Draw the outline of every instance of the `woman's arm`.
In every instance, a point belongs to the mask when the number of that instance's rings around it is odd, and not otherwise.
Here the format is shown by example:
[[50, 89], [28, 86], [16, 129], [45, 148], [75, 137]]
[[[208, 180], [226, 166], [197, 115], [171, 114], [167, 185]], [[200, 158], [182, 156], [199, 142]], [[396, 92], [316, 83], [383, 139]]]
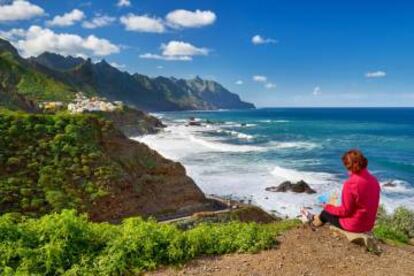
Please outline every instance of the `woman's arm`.
[[327, 212], [333, 215], [335, 215], [339, 217], [348, 217], [353, 214], [354, 210], [355, 210], [356, 204], [355, 196], [352, 189], [352, 184], [349, 180], [344, 183], [344, 186], [342, 192], [342, 202], [340, 206], [335, 206], [330, 204], [326, 204], [324, 208]]

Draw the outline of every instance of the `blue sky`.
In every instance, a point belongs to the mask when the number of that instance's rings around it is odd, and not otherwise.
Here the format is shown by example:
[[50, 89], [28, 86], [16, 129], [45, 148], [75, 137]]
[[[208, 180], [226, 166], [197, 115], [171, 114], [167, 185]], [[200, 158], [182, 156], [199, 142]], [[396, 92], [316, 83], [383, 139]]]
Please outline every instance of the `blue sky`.
[[11, 40], [23, 55], [28, 56], [47, 50], [63, 54], [90, 56], [95, 60], [104, 58], [123, 70], [156, 76], [160, 75], [190, 78], [196, 75], [217, 80], [230, 90], [241, 95], [243, 99], [253, 102], [258, 106], [414, 106], [414, 4], [409, 1], [318, 1], [290, 1], [170, 0], [66, 0], [54, 1], [46, 0], [14, 1], [0, 0], [0, 35]]

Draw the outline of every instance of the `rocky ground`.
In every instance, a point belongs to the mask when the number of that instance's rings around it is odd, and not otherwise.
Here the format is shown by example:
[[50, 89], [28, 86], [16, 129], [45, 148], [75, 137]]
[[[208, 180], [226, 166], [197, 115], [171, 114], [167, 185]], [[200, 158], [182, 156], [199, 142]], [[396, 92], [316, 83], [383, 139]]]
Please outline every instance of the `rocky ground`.
[[280, 243], [277, 248], [255, 254], [234, 254], [217, 257], [207, 257], [195, 260], [178, 268], [165, 268], [149, 274], [152, 275], [224, 275], [228, 276], [235, 275], [414, 275], [414, 246], [400, 247], [381, 245], [383, 251], [382, 255], [378, 256], [368, 252], [360, 246], [352, 244], [340, 237], [334, 237], [328, 227], [320, 228], [314, 231], [307, 227], [301, 227], [288, 232], [283, 236], [279, 238]]

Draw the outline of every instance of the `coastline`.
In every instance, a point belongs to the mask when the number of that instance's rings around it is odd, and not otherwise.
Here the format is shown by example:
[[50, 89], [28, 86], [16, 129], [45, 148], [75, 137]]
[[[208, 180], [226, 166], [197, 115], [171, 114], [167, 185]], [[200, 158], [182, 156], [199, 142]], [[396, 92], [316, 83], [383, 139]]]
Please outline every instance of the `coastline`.
[[[276, 214], [281, 217], [287, 216], [292, 218], [296, 216], [300, 207], [311, 207], [316, 213], [318, 210], [317, 197], [321, 194], [341, 188], [343, 178], [335, 174], [315, 171], [295, 170], [279, 164], [283, 162], [272, 163], [254, 156], [266, 154], [267, 146], [277, 151], [283, 152], [294, 151], [305, 154], [311, 159], [312, 150], [324, 147], [308, 141], [297, 141], [275, 142], [265, 144], [266, 148], [251, 142], [255, 137], [252, 130], [260, 123], [268, 125], [275, 124], [282, 126], [290, 125], [291, 121], [282, 118], [276, 119], [249, 121], [241, 128], [236, 120], [218, 119], [218, 113], [225, 115], [233, 111], [190, 112], [161, 113], [151, 114], [158, 117], [167, 127], [157, 134], [129, 138], [144, 143], [167, 158], [182, 163], [188, 174], [205, 195], [214, 194], [226, 198], [231, 197], [238, 200], [247, 201], [271, 214]], [[414, 207], [410, 205], [410, 196], [394, 202], [394, 196], [404, 193], [411, 195], [411, 188], [407, 188], [405, 182], [382, 180], [382, 184], [393, 183], [396, 187], [384, 187], [382, 201], [388, 211], [392, 211], [399, 206]], [[288, 193], [275, 193], [264, 191], [269, 187], [278, 185], [286, 180], [295, 181], [304, 180], [319, 192], [315, 195]], [[202, 126], [186, 126], [189, 114], [197, 114], [196, 119], [205, 122], [210, 120], [210, 115], [217, 120]], [[229, 143], [221, 138], [213, 139], [211, 133], [220, 135], [225, 138], [240, 141], [239, 143]], [[246, 156], [253, 156], [253, 161], [245, 160]]]

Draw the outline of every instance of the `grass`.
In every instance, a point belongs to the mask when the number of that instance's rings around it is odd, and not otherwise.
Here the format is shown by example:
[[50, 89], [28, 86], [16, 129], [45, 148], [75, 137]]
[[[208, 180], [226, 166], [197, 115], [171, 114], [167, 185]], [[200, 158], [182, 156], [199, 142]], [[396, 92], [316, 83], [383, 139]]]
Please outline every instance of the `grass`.
[[265, 225], [250, 223], [233, 222], [214, 224], [200, 224], [189, 230], [184, 231], [171, 224], [159, 224], [152, 220], [144, 220], [140, 218], [130, 218], [125, 220], [119, 225], [113, 225], [106, 223], [95, 223], [88, 221], [86, 216], [78, 215], [72, 210], [65, 210], [60, 213], [46, 215], [38, 219], [24, 217], [17, 215], [7, 214], [0, 217], [0, 274], [5, 275], [23, 274], [28, 275], [53, 275], [57, 274], [76, 275], [106, 275], [135, 274], [154, 269], [161, 265], [180, 264], [202, 255], [212, 255], [236, 252], [255, 252], [273, 247], [276, 243], [276, 236], [287, 230], [297, 226], [298, 222], [294, 220], [287, 220]]

